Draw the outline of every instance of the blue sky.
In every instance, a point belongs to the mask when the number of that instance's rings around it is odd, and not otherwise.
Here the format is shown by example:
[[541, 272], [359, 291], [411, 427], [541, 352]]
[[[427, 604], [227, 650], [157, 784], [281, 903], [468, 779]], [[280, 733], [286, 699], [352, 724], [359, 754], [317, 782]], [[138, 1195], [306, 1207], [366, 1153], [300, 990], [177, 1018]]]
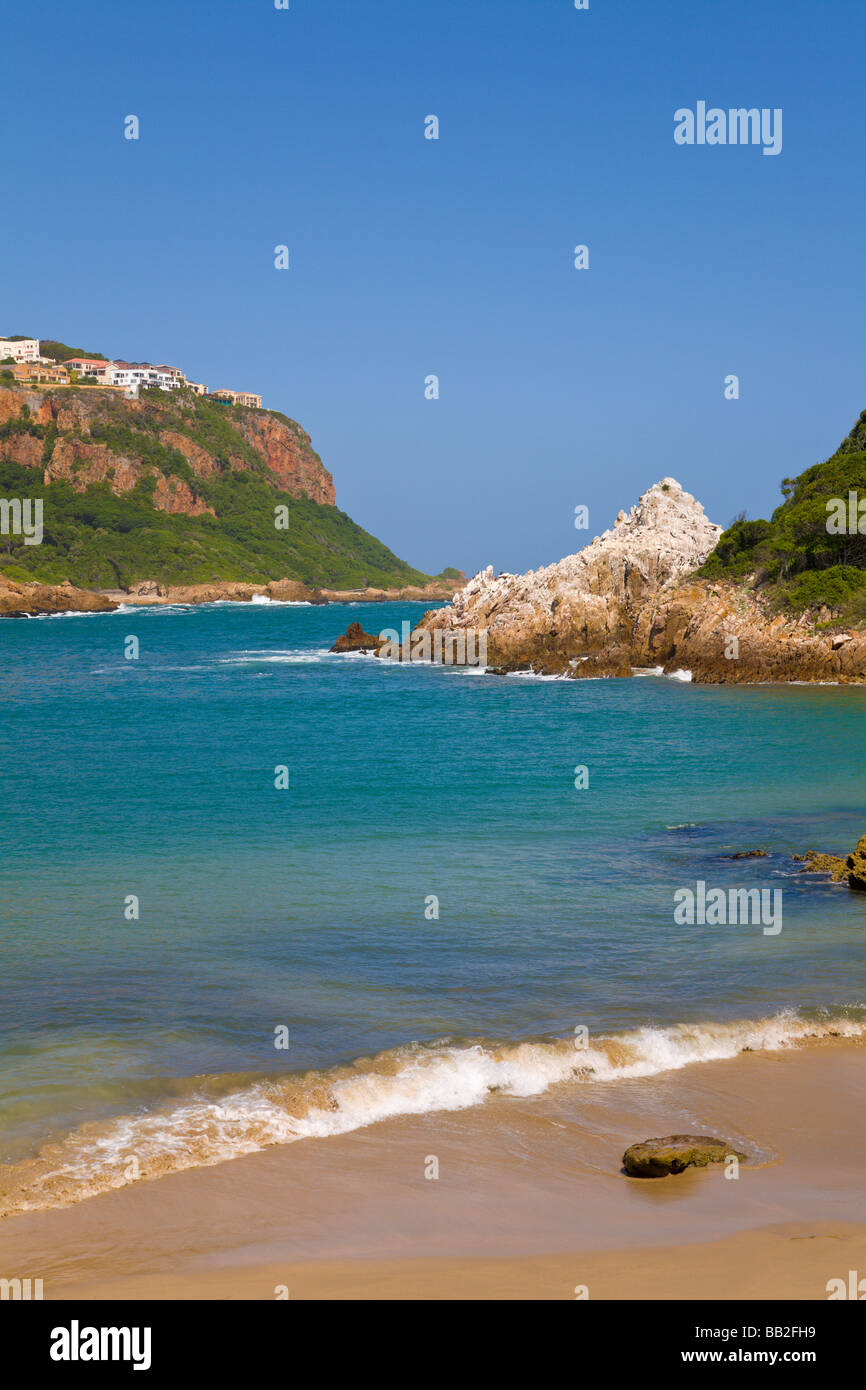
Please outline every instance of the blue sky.
[[[211, 386], [253, 390], [303, 424], [336, 480], [338, 505], [419, 568], [528, 569], [558, 558], [603, 529], [653, 481], [672, 474], [724, 525], [740, 510], [765, 516], [778, 501], [780, 479], [828, 456], [866, 404], [864, 360], [866, 33], [862, 0], [596, 0], [581, 12], [568, 0], [295, 0], [282, 12], [269, 0], [101, 0], [78, 6], [36, 1], [4, 6], [0, 71], [5, 123], [0, 334], [31, 333], [117, 356], [176, 364]], [[678, 147], [673, 139], [675, 109], [707, 105], [783, 108], [783, 152], [771, 158], [755, 147]], [[577, 504], [590, 506], [590, 537], [572, 527]], [[274, 270], [275, 245], [290, 246], [291, 270]], [[590, 246], [590, 269], [574, 270], [573, 247]], [[122, 138], [126, 115], [140, 117], [141, 139]], [[723, 399], [727, 374], [740, 376], [740, 400]], [[424, 399], [427, 374], [440, 377], [440, 400]], [[439, 116], [440, 140], [424, 139], [424, 118]]]

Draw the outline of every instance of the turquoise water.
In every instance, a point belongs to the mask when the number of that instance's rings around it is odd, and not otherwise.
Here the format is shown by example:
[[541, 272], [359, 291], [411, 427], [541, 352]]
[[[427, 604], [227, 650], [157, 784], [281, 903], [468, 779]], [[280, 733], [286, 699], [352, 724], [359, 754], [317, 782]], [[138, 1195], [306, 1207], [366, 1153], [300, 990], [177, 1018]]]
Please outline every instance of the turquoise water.
[[[0, 1160], [15, 1160], [90, 1119], [147, 1112], [206, 1087], [208, 1077], [300, 1074], [409, 1044], [569, 1037], [577, 1025], [608, 1032], [681, 1023], [760, 1019], [790, 1008], [862, 1017], [866, 990], [866, 900], [813, 878], [791, 877], [790, 853], [812, 847], [845, 853], [865, 830], [866, 690], [825, 687], [712, 688], [664, 678], [568, 682], [402, 666], [326, 651], [351, 619], [375, 631], [420, 617], [422, 605], [297, 606], [228, 604], [0, 623], [2, 798], [0, 1058]], [[672, 894], [702, 879], [712, 886], [783, 889], [783, 931], [770, 938], [757, 926], [676, 926]], [[720, 856], [761, 846], [768, 858], [733, 862]], [[123, 902], [132, 893], [140, 899], [140, 919], [126, 921]], [[290, 1049], [275, 1053], [274, 1029], [289, 1028]], [[128, 634], [140, 638], [139, 660], [123, 659]], [[289, 767], [289, 790], [273, 786], [278, 764]], [[575, 766], [589, 767], [589, 789], [574, 787]], [[438, 921], [424, 916], [430, 894], [439, 898]]]

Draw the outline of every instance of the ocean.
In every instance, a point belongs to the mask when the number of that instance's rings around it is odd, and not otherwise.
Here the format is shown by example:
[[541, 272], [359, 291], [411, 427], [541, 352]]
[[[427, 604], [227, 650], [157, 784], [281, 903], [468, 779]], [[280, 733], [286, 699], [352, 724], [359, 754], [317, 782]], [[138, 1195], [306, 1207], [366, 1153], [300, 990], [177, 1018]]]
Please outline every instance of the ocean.
[[[0, 1211], [65, 1204], [101, 1190], [306, 1137], [321, 1139], [389, 1117], [469, 1108], [497, 1095], [538, 1095], [550, 1087], [657, 1075], [688, 1063], [784, 1045], [811, 1034], [866, 1035], [866, 896], [797, 871], [790, 856], [811, 848], [846, 853], [865, 831], [866, 690], [826, 686], [711, 687], [653, 674], [630, 680], [560, 680], [401, 664], [327, 650], [350, 620], [376, 631], [419, 619], [427, 604], [300, 606], [256, 601], [0, 622], [2, 857], [0, 861]], [[781, 930], [770, 934], [756, 921], [719, 925], [675, 921], [675, 894], [698, 886], [781, 892]], [[128, 637], [138, 638], [138, 659], [125, 658]], [[764, 858], [726, 857], [761, 848]]]

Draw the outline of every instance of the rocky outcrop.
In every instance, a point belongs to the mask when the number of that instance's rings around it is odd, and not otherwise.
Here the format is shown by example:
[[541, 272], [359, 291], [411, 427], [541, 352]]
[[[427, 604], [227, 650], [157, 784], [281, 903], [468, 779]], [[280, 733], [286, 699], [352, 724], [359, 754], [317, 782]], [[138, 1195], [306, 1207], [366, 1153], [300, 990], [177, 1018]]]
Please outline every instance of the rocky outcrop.
[[197, 605], [215, 602], [250, 602], [255, 598], [263, 598], [278, 602], [324, 603], [318, 592], [299, 581], [284, 578], [266, 583], [223, 581], [186, 585], [164, 585], [152, 580], [139, 582], [128, 591], [112, 591], [111, 596], [115, 600], [140, 606], [165, 604], [178, 605]]
[[824, 874], [837, 882], [846, 882], [852, 890], [866, 892], [866, 834], [860, 838], [854, 850], [847, 856], [839, 856], [808, 850], [804, 855], [794, 855], [795, 861], [801, 862], [803, 866], [800, 872]]
[[808, 851], [804, 854], [797, 854], [793, 856], [794, 861], [802, 863], [801, 873], [811, 873], [824, 875], [829, 877], [836, 882], [842, 882], [847, 881], [849, 872], [846, 858], [816, 851]]
[[371, 651], [377, 651], [382, 644], [379, 637], [365, 632], [359, 622], [349, 623], [345, 634], [341, 634], [330, 649], [331, 652]]
[[672, 1135], [667, 1137], [649, 1139], [630, 1146], [623, 1155], [622, 1163], [628, 1176], [647, 1178], [657, 1178], [681, 1173], [688, 1167], [704, 1167], [712, 1163], [724, 1162], [732, 1156], [741, 1161], [745, 1159], [745, 1155], [723, 1140], [709, 1136]]
[[33, 468], [40, 466], [43, 458], [43, 443], [41, 439], [31, 434], [19, 434], [9, 434], [3, 441], [2, 453], [4, 457], [12, 462], [24, 467]]
[[849, 887], [858, 891], [866, 891], [866, 834], [859, 841], [853, 852], [847, 857], [848, 879]]
[[[559, 562], [526, 575], [494, 574], [490, 566], [454, 595], [452, 608], [426, 615], [422, 625], [428, 629], [462, 627], [487, 631], [488, 664], [494, 667], [541, 663], [589, 656], [602, 673], [623, 672], [628, 665], [635, 623], [647, 603], [703, 563], [717, 542], [722, 529], [708, 520], [701, 505], [674, 480], [668, 477], [647, 490], [628, 514], [620, 512], [615, 525], [583, 550]], [[576, 675], [590, 674], [577, 664], [571, 671]]]
[[[838, 641], [840, 635], [817, 625], [813, 614], [792, 615], [775, 612], [760, 592], [746, 585], [691, 579], [660, 595], [645, 606], [635, 625], [631, 647], [634, 665], [689, 668], [695, 680], [716, 683], [751, 683], [765, 681], [860, 681], [866, 678], [866, 633], [845, 633], [845, 642]], [[830, 623], [829, 611], [823, 621]]]
[[695, 574], [717, 543], [721, 528], [708, 521], [700, 504], [673, 479], [666, 479], [646, 491], [628, 515], [620, 513], [614, 526], [582, 551], [546, 568], [520, 576], [482, 571], [454, 596], [452, 607], [425, 615], [422, 628], [471, 628], [487, 633], [488, 668], [498, 675], [520, 670], [576, 678], [628, 676], [636, 668], [691, 672], [693, 680], [712, 683], [809, 681], [866, 682], [866, 631], [835, 630], [831, 612], [780, 613], [753, 583], [704, 579]]
[[[220, 466], [214, 457], [204, 448], [176, 430], [168, 429], [160, 433], [160, 440], [163, 445], [180, 453], [189, 463], [197, 477], [207, 479], [219, 474]], [[242, 466], [243, 461], [239, 457], [228, 455], [228, 461], [234, 466]]]
[[0, 616], [35, 616], [47, 614], [69, 612], [109, 612], [117, 608], [118, 604], [105, 596], [77, 588], [68, 582], [58, 585], [50, 585], [18, 583], [0, 575]]
[[431, 581], [423, 586], [412, 585], [390, 588], [383, 588], [368, 586], [362, 589], [342, 590], [322, 588], [317, 591], [322, 600], [326, 602], [380, 602], [403, 601], [411, 602], [438, 601], [451, 599], [460, 586], [451, 580], [440, 578]]

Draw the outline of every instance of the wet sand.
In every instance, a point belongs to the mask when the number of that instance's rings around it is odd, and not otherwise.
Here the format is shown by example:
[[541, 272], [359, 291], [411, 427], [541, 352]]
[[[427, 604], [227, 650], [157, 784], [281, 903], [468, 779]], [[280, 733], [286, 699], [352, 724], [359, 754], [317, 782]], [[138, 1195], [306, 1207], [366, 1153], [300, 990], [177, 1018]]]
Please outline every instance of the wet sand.
[[[495, 1095], [476, 1109], [391, 1120], [340, 1136], [299, 1141], [208, 1168], [192, 1169], [97, 1196], [63, 1209], [23, 1213], [0, 1222], [0, 1276], [43, 1278], [46, 1298], [272, 1298], [284, 1287], [292, 1298], [575, 1298], [575, 1286], [587, 1285], [590, 1298], [827, 1298], [826, 1281], [866, 1269], [866, 1197], [863, 1159], [866, 1047], [832, 1040], [818, 1044], [697, 1065], [649, 1078], [590, 1085], [567, 1082], [532, 1100]], [[654, 1182], [629, 1179], [620, 1171], [621, 1152], [636, 1139], [678, 1132], [717, 1134], [750, 1155], [734, 1180], [720, 1166]]]
[[810, 1300], [827, 1298], [827, 1281], [838, 1276], [848, 1284], [848, 1271], [866, 1269], [866, 1227], [840, 1223], [819, 1228], [807, 1225], [786, 1225], [737, 1234], [712, 1243], [644, 1249], [488, 1259], [354, 1260], [272, 1264], [199, 1273], [192, 1282], [186, 1275], [155, 1275], [82, 1283], [54, 1296], [87, 1299], [344, 1300], [349, 1301], [572, 1300]]

